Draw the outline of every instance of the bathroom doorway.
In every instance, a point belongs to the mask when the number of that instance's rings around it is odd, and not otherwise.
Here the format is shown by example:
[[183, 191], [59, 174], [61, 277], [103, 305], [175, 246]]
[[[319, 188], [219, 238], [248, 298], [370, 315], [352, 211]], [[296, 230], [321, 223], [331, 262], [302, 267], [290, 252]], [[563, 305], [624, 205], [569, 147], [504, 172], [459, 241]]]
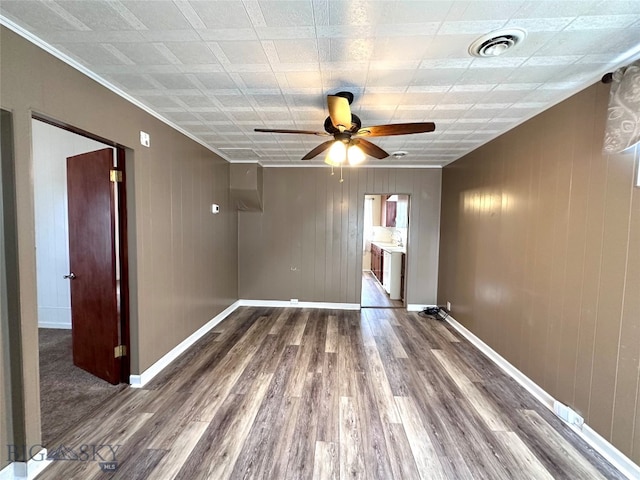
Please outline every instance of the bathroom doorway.
[[33, 184], [35, 224], [41, 430], [42, 445], [52, 447], [83, 418], [109, 398], [125, 388], [129, 377], [129, 358], [125, 348], [116, 350], [117, 345], [128, 345], [128, 279], [125, 180], [125, 149], [108, 141], [35, 114], [31, 124], [34, 173]]
[[404, 308], [406, 304], [406, 272], [409, 231], [409, 212], [410, 196], [403, 194], [366, 194], [364, 199], [363, 248], [361, 308]]

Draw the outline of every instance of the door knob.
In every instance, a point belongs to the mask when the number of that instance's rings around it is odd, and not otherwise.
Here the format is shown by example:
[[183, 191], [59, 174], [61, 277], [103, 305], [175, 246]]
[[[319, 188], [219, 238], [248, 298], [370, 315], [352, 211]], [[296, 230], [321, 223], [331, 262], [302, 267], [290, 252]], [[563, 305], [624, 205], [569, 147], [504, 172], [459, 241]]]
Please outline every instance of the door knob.
[[76, 276], [72, 271], [70, 274], [66, 275], [63, 276], [64, 279], [67, 279], [72, 280], [76, 278]]

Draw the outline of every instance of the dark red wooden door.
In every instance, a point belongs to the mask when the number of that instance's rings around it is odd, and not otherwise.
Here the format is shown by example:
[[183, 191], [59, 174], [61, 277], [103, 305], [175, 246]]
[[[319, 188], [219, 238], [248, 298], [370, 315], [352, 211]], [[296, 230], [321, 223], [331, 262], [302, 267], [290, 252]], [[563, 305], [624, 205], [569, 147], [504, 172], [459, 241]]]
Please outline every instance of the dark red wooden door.
[[113, 168], [113, 149], [108, 148], [67, 158], [68, 213], [70, 270], [73, 274], [70, 280], [71, 292], [73, 359], [75, 365], [113, 384], [120, 383], [121, 360], [115, 356], [115, 350], [119, 343], [119, 319], [116, 270], [115, 213], [115, 188], [110, 179], [110, 172]]

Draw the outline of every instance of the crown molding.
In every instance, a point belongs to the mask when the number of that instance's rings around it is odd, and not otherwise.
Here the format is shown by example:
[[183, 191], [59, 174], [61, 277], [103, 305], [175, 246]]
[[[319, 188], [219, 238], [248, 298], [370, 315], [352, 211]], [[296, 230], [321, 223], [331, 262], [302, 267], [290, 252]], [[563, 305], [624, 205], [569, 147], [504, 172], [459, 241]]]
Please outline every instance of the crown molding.
[[12, 31], [26, 40], [50, 54], [117, 95], [155, 118], [173, 129], [181, 133], [223, 159], [228, 162], [230, 161], [221, 152], [207, 144], [200, 139], [164, 117], [152, 109], [90, 70], [72, 58], [4, 16], [0, 14], [0, 24]]

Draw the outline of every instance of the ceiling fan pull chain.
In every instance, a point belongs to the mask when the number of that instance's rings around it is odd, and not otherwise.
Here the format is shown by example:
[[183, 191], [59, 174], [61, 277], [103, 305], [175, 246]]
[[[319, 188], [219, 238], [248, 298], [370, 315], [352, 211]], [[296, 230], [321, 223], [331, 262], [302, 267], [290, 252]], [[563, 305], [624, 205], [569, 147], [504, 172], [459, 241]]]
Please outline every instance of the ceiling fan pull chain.
[[343, 178], [343, 165], [341, 162], [340, 167], [340, 183], [343, 183], [344, 179]]

